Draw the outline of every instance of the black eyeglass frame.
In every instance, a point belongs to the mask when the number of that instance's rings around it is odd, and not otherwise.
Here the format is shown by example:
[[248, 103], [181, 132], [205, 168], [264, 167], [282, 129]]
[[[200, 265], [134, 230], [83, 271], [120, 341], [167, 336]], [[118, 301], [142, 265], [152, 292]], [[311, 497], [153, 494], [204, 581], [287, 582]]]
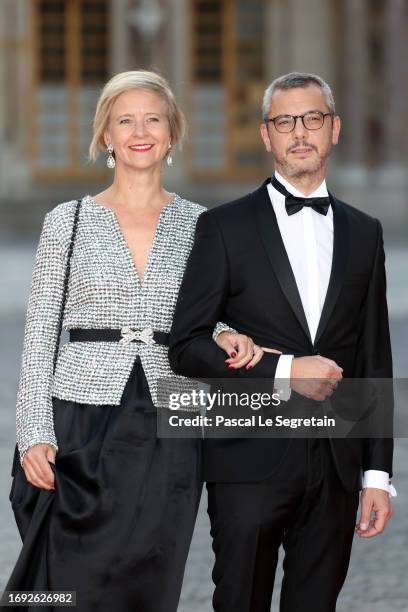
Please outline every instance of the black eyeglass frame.
[[[295, 129], [296, 125], [297, 119], [301, 118], [303, 126], [310, 131], [316, 131], [323, 128], [325, 117], [328, 116], [334, 117], [334, 113], [332, 112], [323, 113], [322, 111], [317, 110], [313, 111], [309, 111], [301, 115], [279, 115], [273, 118], [265, 118], [265, 124], [273, 122], [275, 128], [278, 133], [290, 133]], [[322, 124], [317, 128], [310, 128], [306, 126], [304, 121], [304, 117], [311, 114], [319, 114], [322, 119]], [[294, 122], [291, 130], [285, 131], [281, 131], [277, 129], [275, 121], [283, 117], [288, 117], [292, 118]]]

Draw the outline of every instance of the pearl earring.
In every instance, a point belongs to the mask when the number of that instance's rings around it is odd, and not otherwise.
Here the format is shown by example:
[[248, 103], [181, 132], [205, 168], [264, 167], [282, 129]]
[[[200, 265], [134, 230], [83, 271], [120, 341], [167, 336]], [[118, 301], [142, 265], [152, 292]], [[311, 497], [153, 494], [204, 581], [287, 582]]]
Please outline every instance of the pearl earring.
[[114, 149], [112, 144], [109, 144], [107, 147], [107, 153], [109, 154], [107, 160], [107, 167], [111, 169], [115, 168], [116, 163], [115, 160], [115, 159], [112, 154]]

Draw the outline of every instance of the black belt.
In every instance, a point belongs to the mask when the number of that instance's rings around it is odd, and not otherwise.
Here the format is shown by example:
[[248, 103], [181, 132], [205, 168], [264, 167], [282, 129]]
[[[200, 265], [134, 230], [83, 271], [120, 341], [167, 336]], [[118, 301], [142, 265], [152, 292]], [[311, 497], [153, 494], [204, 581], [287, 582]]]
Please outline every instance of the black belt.
[[126, 345], [132, 342], [140, 342], [148, 344], [159, 344], [168, 346], [169, 342], [169, 333], [159, 331], [155, 331], [148, 327], [140, 330], [129, 327], [124, 327], [121, 329], [110, 329], [106, 328], [100, 329], [91, 329], [77, 328], [69, 330], [70, 342], [117, 342]]

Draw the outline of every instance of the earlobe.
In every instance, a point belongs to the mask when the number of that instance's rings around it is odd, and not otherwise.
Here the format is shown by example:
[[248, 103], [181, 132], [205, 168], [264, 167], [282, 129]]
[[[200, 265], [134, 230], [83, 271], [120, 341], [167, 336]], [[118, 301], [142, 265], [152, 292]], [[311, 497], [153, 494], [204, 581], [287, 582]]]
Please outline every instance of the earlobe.
[[341, 121], [339, 116], [335, 116], [333, 120], [333, 128], [332, 141], [333, 145], [337, 145], [338, 144], [339, 136], [341, 128]]
[[106, 131], [105, 133], [104, 131], [103, 138], [105, 146], [106, 147], [111, 143], [111, 139], [109, 134], [110, 133]]

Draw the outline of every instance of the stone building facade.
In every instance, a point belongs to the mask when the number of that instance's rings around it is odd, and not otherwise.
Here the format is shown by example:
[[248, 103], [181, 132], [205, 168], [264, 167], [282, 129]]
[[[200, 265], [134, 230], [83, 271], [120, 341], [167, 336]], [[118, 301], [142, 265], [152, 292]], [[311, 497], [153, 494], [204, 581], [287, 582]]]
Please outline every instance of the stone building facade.
[[293, 70], [318, 72], [332, 85], [343, 124], [342, 140], [334, 155], [329, 183], [339, 196], [375, 214], [392, 227], [408, 223], [408, 173], [407, 169], [408, 111], [408, 72], [405, 65], [408, 52], [408, 8], [406, 0], [2, 0], [0, 7], [0, 203], [5, 225], [12, 224], [15, 217], [30, 219], [27, 210], [50, 207], [53, 202], [87, 192], [110, 180], [103, 160], [93, 166], [86, 160], [93, 112], [102, 84], [115, 72], [143, 67], [155, 69], [168, 77], [189, 120], [189, 139], [166, 177], [168, 186], [209, 206], [243, 192], [260, 182], [272, 170], [259, 138], [260, 104], [265, 86], [278, 75]]

